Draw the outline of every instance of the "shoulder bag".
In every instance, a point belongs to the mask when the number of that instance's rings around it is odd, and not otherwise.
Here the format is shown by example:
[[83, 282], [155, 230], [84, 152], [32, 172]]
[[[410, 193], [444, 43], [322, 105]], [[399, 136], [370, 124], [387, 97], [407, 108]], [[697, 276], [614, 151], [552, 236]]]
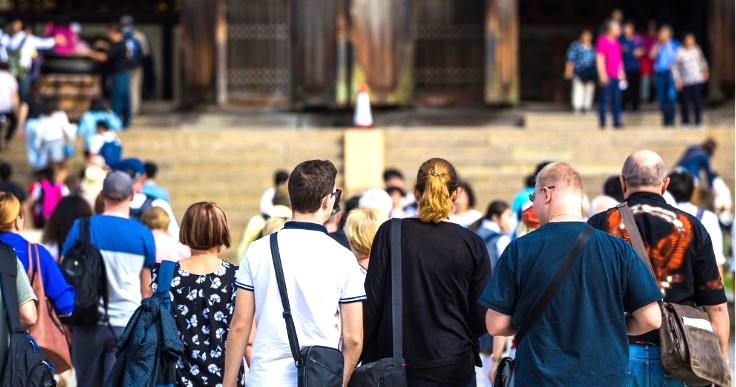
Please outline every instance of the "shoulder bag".
[[308, 346], [300, 348], [293, 318], [291, 313], [287, 290], [277, 240], [277, 233], [272, 233], [270, 237], [270, 244], [272, 257], [281, 300], [283, 307], [283, 316], [285, 320], [290, 347], [298, 372], [298, 387], [343, 387], [344, 358], [341, 351], [335, 348], [320, 346]]
[[[569, 272], [573, 264], [581, 254], [583, 248], [587, 243], [594, 230], [591, 226], [586, 225], [570, 249], [552, 281], [547, 287], [538, 300], [533, 305], [515, 336], [515, 343], [520, 343], [532, 327], [541, 316], [543, 312], [549, 304], [552, 298]], [[514, 376], [515, 360], [509, 357], [504, 357], [499, 364], [494, 379], [493, 385], [497, 387], [510, 387], [514, 386]]]
[[401, 219], [391, 219], [391, 278], [392, 312], [392, 337], [393, 349], [391, 358], [384, 358], [372, 363], [364, 364], [356, 368], [350, 380], [349, 387], [406, 387], [407, 383], [403, 353], [403, 329], [402, 276], [401, 233]]
[[71, 356], [68, 341], [63, 327], [58, 317], [51, 304], [45, 295], [45, 291], [41, 271], [38, 245], [28, 243], [28, 268], [27, 273], [34, 292], [38, 298], [37, 311], [38, 320], [29, 330], [29, 334], [33, 337], [44, 352], [57, 373], [63, 372], [71, 368]]
[[[662, 322], [659, 332], [661, 351], [661, 363], [666, 372], [690, 385], [700, 385], [713, 384], [725, 386], [731, 385], [731, 377], [729, 367], [722, 355], [718, 339], [714, 332], [707, 313], [688, 305], [670, 303], [662, 301], [660, 305], [662, 316]], [[634, 219], [633, 213], [626, 202], [617, 205], [617, 209], [627, 232], [632, 246], [658, 284], [658, 281], [639, 230]]]

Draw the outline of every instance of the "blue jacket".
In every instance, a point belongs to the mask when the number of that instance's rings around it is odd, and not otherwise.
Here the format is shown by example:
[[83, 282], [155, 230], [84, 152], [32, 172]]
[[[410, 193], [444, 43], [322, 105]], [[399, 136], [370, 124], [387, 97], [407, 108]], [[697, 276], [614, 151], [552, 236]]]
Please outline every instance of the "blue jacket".
[[[119, 350], [112, 370], [105, 384], [106, 387], [152, 387], [163, 384], [169, 384], [173, 385], [175, 376], [175, 365], [178, 358], [183, 353], [184, 347], [174, 319], [165, 303], [169, 296], [167, 289], [166, 293], [157, 293], [153, 296], [143, 300], [141, 305], [133, 315], [118, 341], [117, 346]], [[164, 376], [165, 380], [159, 378]]]

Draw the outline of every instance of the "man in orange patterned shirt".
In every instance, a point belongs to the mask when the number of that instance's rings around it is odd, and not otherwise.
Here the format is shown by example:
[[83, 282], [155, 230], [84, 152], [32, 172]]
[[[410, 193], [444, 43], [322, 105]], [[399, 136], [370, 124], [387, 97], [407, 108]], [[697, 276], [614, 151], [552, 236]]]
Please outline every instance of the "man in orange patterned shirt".
[[[726, 296], [713, 251], [711, 239], [704, 227], [695, 217], [667, 204], [662, 196], [669, 184], [668, 171], [662, 158], [653, 151], [641, 150], [630, 155], [625, 161], [620, 178], [625, 198], [632, 211], [657, 277], [657, 281], [663, 292], [665, 302], [702, 306], [708, 315], [720, 344], [724, 358], [728, 360], [729, 319]], [[659, 338], [657, 330], [644, 335], [629, 338], [630, 348], [629, 371], [634, 385], [682, 385], [682, 382], [665, 373], [660, 363]], [[628, 232], [624, 229], [619, 212], [614, 207], [590, 219], [588, 224], [629, 241]]]

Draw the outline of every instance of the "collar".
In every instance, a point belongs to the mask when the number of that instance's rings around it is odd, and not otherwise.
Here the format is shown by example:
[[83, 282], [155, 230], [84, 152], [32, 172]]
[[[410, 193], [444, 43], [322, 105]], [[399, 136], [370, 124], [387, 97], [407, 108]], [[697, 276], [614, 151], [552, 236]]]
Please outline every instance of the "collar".
[[283, 229], [293, 229], [322, 232], [327, 234], [327, 229], [323, 226], [318, 224], [306, 222], [293, 221], [289, 221], [284, 225]]
[[489, 229], [491, 231], [499, 233], [501, 232], [500, 226], [496, 223], [487, 219], [483, 219], [482, 227]]
[[650, 201], [654, 201], [663, 204], [667, 204], [663, 196], [657, 194], [646, 192], [636, 192], [629, 196], [629, 198], [625, 201], [629, 202]]

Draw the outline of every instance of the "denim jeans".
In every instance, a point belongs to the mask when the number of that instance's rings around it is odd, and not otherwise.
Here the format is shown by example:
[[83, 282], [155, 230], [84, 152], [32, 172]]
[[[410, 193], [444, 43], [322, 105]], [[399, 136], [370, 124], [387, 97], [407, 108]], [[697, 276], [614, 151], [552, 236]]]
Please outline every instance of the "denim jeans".
[[681, 387], [686, 385], [682, 381], [671, 376], [666, 373], [663, 368], [660, 361], [660, 347], [651, 345], [629, 344], [629, 360], [627, 372], [627, 386], [632, 387], [647, 387], [670, 386]]
[[656, 91], [658, 103], [663, 116], [663, 125], [667, 126], [674, 125], [675, 111], [675, 105], [677, 97], [677, 91], [674, 84], [674, 80], [670, 71], [656, 72]]
[[130, 74], [126, 71], [120, 71], [112, 75], [111, 108], [120, 117], [124, 128], [129, 126], [131, 115], [130, 81]]
[[681, 106], [682, 124], [690, 124], [690, 108], [693, 108], [694, 118], [694, 125], [701, 125], [702, 99], [701, 91], [702, 84], [696, 84], [692, 85], [682, 87]]
[[605, 128], [607, 105], [611, 104], [611, 109], [613, 117], [613, 126], [618, 127], [621, 123], [620, 118], [621, 114], [622, 98], [622, 93], [619, 87], [619, 80], [610, 78], [608, 84], [600, 87], [599, 116], [599, 124], [601, 128]]

